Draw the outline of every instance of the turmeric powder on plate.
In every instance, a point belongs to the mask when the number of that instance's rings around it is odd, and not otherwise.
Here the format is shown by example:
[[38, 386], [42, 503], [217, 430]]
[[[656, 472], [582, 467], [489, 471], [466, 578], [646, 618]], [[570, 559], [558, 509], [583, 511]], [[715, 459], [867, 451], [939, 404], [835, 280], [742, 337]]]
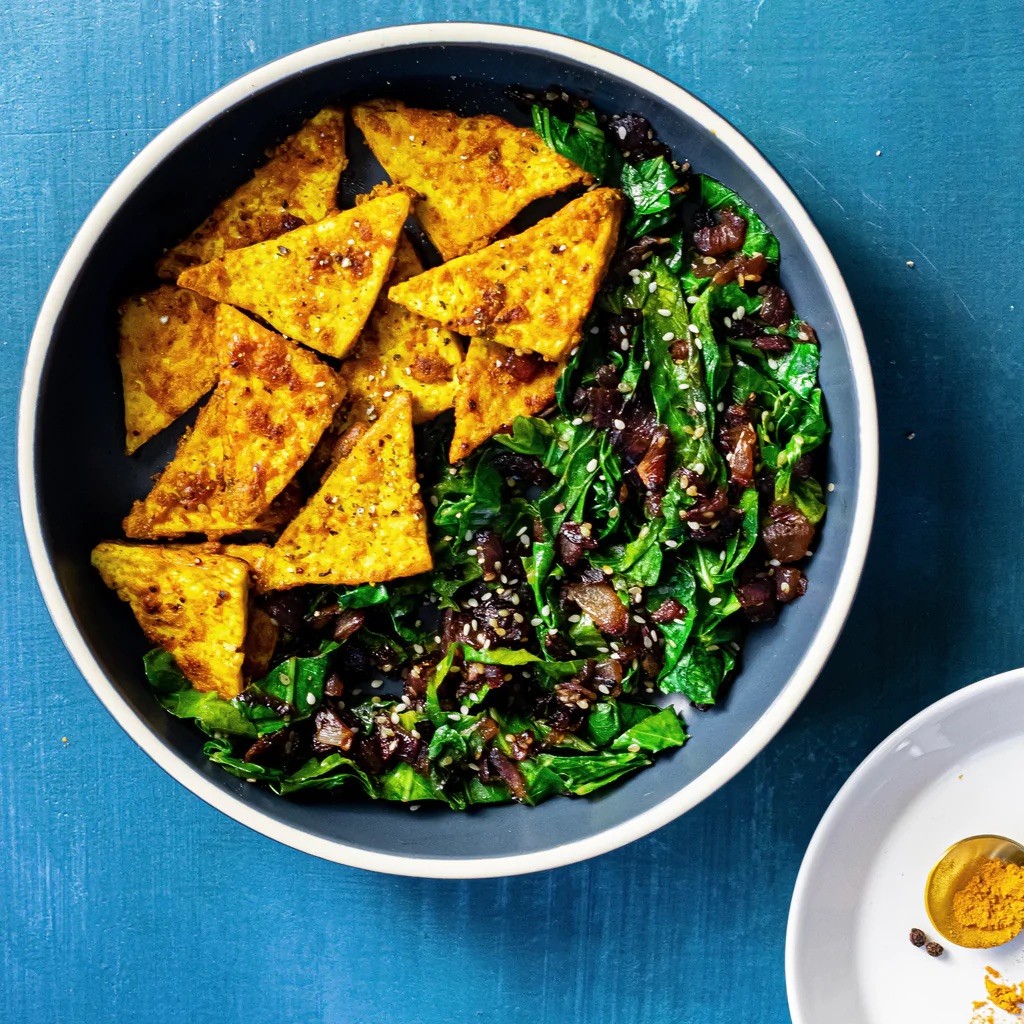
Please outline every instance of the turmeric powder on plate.
[[995, 1024], [997, 1009], [1013, 1015], [1021, 1015], [1024, 1008], [1024, 983], [1010, 984], [1004, 982], [999, 972], [993, 966], [986, 966], [985, 982], [988, 998], [974, 1002], [973, 1006], [974, 1012], [969, 1024]]

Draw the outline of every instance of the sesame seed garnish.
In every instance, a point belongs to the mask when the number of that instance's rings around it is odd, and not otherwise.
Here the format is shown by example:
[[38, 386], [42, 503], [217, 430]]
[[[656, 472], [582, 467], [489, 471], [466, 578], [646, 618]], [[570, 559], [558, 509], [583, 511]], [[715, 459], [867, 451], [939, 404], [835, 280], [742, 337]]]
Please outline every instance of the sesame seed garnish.
[[625, 429], [625, 423], [621, 418], [617, 418], [613, 420], [613, 425], [615, 429], [621, 431]]
[[597, 469], [598, 465], [598, 460], [595, 458], [589, 461], [586, 466], [587, 472], [593, 472]]
[[713, 607], [721, 604], [722, 599], [716, 596], [709, 599], [709, 605]]
[[316, 696], [312, 692], [308, 692], [306, 696], [306, 700], [307, 704], [312, 705], [316, 704]]

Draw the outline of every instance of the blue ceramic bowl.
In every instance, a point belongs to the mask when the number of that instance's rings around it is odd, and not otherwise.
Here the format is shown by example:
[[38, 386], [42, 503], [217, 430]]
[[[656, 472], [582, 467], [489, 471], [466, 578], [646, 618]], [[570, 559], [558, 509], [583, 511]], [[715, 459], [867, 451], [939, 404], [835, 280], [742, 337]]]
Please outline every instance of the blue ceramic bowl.
[[[781, 727], [811, 686], [836, 639], [851, 603], [866, 551], [873, 512], [877, 461], [876, 421], [869, 365], [853, 306], [833, 259], [798, 200], [762, 156], [725, 121], [684, 90], [633, 62], [583, 43], [539, 32], [480, 24], [433, 24], [382, 29], [317, 45], [252, 72], [202, 102], [154, 139], [119, 176], [88, 217], [56, 274], [31, 341], [21, 406], [19, 468], [24, 521], [36, 574], [57, 628], [83, 674], [103, 703], [141, 747], [184, 786], [231, 817], [279, 841], [337, 862], [408, 875], [463, 877], [510, 874], [562, 865], [606, 851], [644, 835], [696, 805], [748, 763]], [[595, 799], [554, 800], [537, 808], [498, 807], [465, 814], [380, 804], [308, 804], [276, 798], [209, 765], [201, 755], [202, 737], [194, 728], [165, 714], [147, 690], [139, 661], [146, 644], [131, 617], [89, 566], [89, 551], [99, 539], [118, 536], [121, 517], [169, 457], [179, 431], [171, 430], [132, 460], [123, 455], [122, 404], [115, 352], [117, 302], [128, 290], [149, 284], [149, 267], [165, 245], [183, 236], [258, 165], [264, 149], [325, 103], [390, 95], [421, 105], [523, 118], [504, 95], [508, 85], [546, 86], [556, 82], [608, 112], [637, 111], [649, 119], [674, 152], [733, 187], [754, 206], [781, 239], [783, 283], [822, 340], [821, 376], [833, 427], [828, 474], [834, 486], [827, 523], [809, 569], [810, 589], [772, 628], [754, 632], [748, 645], [742, 673], [720, 709], [688, 716], [693, 738], [685, 748]], [[379, 168], [353, 138], [354, 162], [344, 185], [349, 194], [381, 180]]]

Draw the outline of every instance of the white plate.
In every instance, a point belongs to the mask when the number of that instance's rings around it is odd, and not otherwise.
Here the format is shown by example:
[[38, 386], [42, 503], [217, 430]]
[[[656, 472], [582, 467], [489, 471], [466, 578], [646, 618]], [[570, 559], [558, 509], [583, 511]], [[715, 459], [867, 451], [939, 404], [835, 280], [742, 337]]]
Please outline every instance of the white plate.
[[[934, 937], [922, 900], [928, 871], [952, 842], [971, 835], [993, 833], [1024, 840], [1024, 802], [1020, 795], [1024, 772], [1024, 668], [986, 679], [952, 694], [917, 715], [876, 748], [849, 779], [830, 806], [811, 841], [795, 887], [787, 932], [786, 975], [793, 1024], [969, 1024], [973, 1001], [985, 999], [984, 968], [991, 963], [1009, 983], [1024, 980], [1024, 936], [994, 950], [968, 950], [946, 944], [946, 953], [936, 960], [908, 942], [909, 929], [918, 926]], [[1022, 1020], [996, 1012], [996, 1021]]]

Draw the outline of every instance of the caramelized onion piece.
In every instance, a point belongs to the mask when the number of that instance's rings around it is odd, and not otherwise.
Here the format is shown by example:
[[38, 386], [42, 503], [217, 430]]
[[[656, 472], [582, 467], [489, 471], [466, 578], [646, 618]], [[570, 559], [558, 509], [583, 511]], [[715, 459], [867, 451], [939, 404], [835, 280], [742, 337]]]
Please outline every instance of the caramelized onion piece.
[[815, 532], [814, 527], [800, 511], [792, 506], [776, 502], [769, 507], [769, 521], [762, 530], [762, 537], [766, 547], [773, 558], [784, 564], [797, 561], [806, 556]]
[[575, 603], [591, 618], [602, 633], [609, 636], [622, 636], [628, 631], [629, 619], [627, 609], [610, 583], [604, 582], [595, 583], [573, 583], [565, 587], [564, 593], [567, 598]]
[[716, 256], [731, 250], [739, 249], [745, 240], [748, 226], [747, 221], [733, 209], [725, 207], [717, 211], [717, 222], [697, 229], [693, 236], [695, 246], [700, 253], [707, 256]]

